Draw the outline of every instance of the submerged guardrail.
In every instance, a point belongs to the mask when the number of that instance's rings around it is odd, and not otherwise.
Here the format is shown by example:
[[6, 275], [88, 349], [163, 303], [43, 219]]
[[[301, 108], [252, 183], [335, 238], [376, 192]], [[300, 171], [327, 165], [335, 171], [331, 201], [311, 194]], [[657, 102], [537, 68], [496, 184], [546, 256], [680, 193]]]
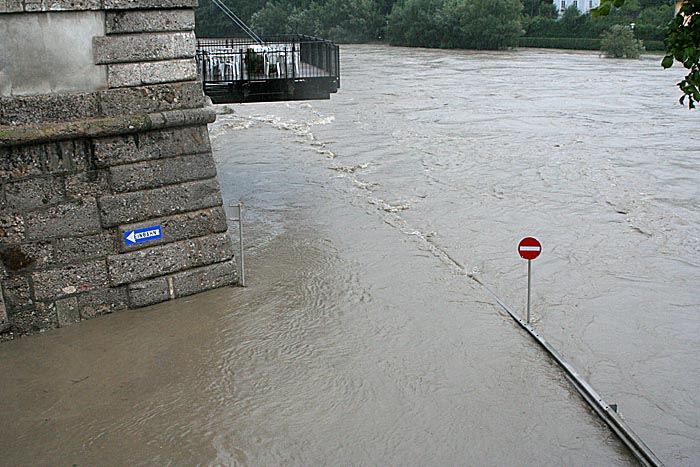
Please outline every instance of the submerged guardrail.
[[467, 273], [467, 276], [483, 287], [497, 302], [555, 361], [565, 372], [567, 377], [576, 390], [589, 405], [608, 426], [611, 430], [630, 450], [640, 463], [646, 467], [663, 467], [663, 463], [658, 458], [633, 430], [624, 422], [614, 407], [607, 403], [603, 399], [576, 371], [559, 353], [551, 344], [504, 302], [488, 287], [472, 274]]

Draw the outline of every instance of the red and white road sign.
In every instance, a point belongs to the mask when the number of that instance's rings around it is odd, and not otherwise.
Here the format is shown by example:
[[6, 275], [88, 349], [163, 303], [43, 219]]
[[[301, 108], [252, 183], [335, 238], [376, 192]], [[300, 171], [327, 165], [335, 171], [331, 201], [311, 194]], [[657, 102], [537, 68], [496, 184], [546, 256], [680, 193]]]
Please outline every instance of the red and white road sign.
[[519, 254], [522, 258], [528, 260], [532, 260], [538, 257], [541, 253], [542, 247], [539, 241], [533, 237], [526, 237], [519, 242], [518, 249]]

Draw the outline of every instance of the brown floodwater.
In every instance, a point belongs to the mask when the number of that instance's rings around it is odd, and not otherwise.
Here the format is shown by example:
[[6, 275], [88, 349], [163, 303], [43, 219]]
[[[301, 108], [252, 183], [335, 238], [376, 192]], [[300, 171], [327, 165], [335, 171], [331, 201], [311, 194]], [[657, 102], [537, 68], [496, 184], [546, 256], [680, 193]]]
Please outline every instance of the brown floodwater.
[[675, 74], [663, 73], [656, 60], [608, 61], [594, 54], [531, 50], [497, 53], [403, 49], [378, 46], [342, 47], [343, 87], [330, 101], [234, 106], [211, 127], [220, 181], [227, 203], [245, 202], [248, 287], [222, 289], [151, 307], [124, 312], [0, 345], [0, 452], [3, 466], [108, 465], [267, 466], [634, 465], [627, 451], [575, 393], [561, 371], [466, 273], [474, 274], [517, 310], [524, 306], [525, 264], [515, 253], [519, 238], [535, 234], [544, 244], [543, 256], [534, 262], [533, 323], [610, 403], [617, 402], [625, 419], [667, 465], [696, 465], [700, 459], [698, 334], [700, 235], [697, 116], [676, 105]]

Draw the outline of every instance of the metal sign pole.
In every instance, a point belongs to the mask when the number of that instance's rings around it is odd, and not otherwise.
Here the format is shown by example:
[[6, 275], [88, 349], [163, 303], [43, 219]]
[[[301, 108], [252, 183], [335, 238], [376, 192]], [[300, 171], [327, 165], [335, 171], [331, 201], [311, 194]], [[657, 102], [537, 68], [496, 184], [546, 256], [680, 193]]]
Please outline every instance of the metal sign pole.
[[528, 277], [527, 298], [527, 309], [526, 320], [527, 324], [530, 324], [530, 308], [531, 286], [531, 260], [528, 260]]
[[530, 312], [531, 290], [531, 260], [536, 259], [540, 254], [542, 250], [542, 245], [535, 237], [527, 237], [522, 239], [518, 245], [518, 252], [522, 258], [528, 261], [528, 275], [527, 294], [527, 298], [526, 321], [529, 326], [530, 323]]

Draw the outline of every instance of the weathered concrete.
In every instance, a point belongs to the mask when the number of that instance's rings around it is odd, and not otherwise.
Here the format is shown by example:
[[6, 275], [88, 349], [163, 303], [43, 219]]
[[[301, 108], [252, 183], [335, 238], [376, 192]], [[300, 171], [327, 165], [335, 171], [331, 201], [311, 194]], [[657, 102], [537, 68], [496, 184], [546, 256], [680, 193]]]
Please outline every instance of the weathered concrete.
[[65, 299], [55, 301], [58, 326], [66, 326], [80, 321], [80, 313], [79, 311], [77, 297], [73, 296]]
[[108, 282], [107, 270], [105, 261], [100, 259], [69, 266], [62, 268], [57, 268], [33, 273], [31, 277], [34, 284], [34, 295], [37, 300], [42, 301], [53, 300], [67, 296], [71, 296], [80, 291], [82, 292], [101, 288], [105, 288]]
[[195, 8], [198, 4], [198, 0], [103, 0], [103, 8], [107, 10], [149, 9], [154, 9]]
[[108, 65], [108, 76], [109, 86], [113, 88], [172, 82], [193, 80], [196, 79], [196, 65], [190, 60], [169, 60], [165, 61], [138, 63], [116, 64]]
[[61, 12], [53, 13], [14, 15], [0, 15], [0, 96], [10, 96], [79, 91], [105, 89], [107, 85], [106, 69], [94, 63], [91, 42], [92, 37], [105, 35], [104, 12]]
[[201, 181], [132, 193], [105, 196], [100, 199], [101, 220], [105, 228], [113, 227], [121, 224], [139, 222], [147, 219], [160, 217], [218, 206], [222, 205], [222, 199], [218, 183], [214, 178], [206, 181]]
[[95, 63], [100, 64], [144, 62], [149, 61], [184, 58], [192, 58], [196, 50], [196, 40], [193, 32], [174, 32], [167, 33], [127, 34], [102, 37], [94, 37], [93, 42], [95, 59]]
[[0, 2], [0, 12], [5, 13], [16, 13], [24, 11], [24, 6], [22, 0], [4, 0]]
[[145, 113], [163, 112], [182, 109], [201, 108], [207, 104], [200, 83], [193, 81], [187, 82], [149, 86], [123, 88], [110, 90], [100, 93], [101, 112], [102, 116], [114, 116], [132, 113], [135, 108]]
[[101, 232], [100, 218], [96, 201], [93, 199], [86, 201], [68, 202], [55, 205], [46, 209], [29, 211], [24, 215], [25, 223], [25, 240], [32, 241], [65, 237], [89, 235]]
[[137, 134], [132, 137], [107, 138], [96, 140], [94, 146], [94, 162], [97, 167], [105, 167], [139, 162], [176, 156], [210, 152], [211, 148], [206, 126], [201, 125], [174, 130], [170, 129]]
[[145, 306], [164, 301], [170, 298], [178, 298], [194, 294], [206, 290], [233, 284], [231, 279], [236, 273], [236, 265], [234, 261], [226, 261], [174, 274], [164, 277], [132, 283], [128, 287], [131, 306], [136, 307]]
[[[215, 111], [210, 108], [200, 108], [141, 114], [122, 115], [111, 117], [86, 119], [77, 121], [42, 123], [29, 123], [22, 125], [0, 126], [0, 154], [11, 155], [11, 145], [25, 145], [57, 141], [70, 138], [101, 137], [132, 134], [157, 129], [207, 124], [215, 120]], [[13, 154], [18, 158], [26, 158], [25, 150]]]
[[65, 185], [62, 179], [55, 177], [41, 178], [30, 179], [7, 183], [5, 187], [6, 209], [23, 210], [37, 208], [49, 204], [54, 204], [65, 197]]
[[129, 299], [127, 287], [117, 287], [113, 288], [100, 289], [93, 292], [82, 293], [76, 296], [81, 319], [88, 319], [92, 317], [109, 313], [129, 308]]
[[160, 187], [161, 186], [203, 179], [208, 179], [216, 176], [216, 168], [213, 160], [209, 154], [200, 154], [169, 159], [163, 159], [154, 161], [142, 162], [127, 166], [116, 167], [110, 168], [110, 174], [113, 190], [117, 192], [130, 192]]
[[117, 253], [118, 249], [114, 236], [111, 232], [101, 232], [94, 235], [89, 235], [78, 237], [62, 238], [58, 239], [54, 242], [55, 248], [55, 260], [57, 264], [72, 264], [86, 260], [102, 258]]
[[191, 9], [197, 6], [197, 0], [2, 0], [0, 3], [0, 14], [7, 13], [64, 11], [114, 10], [147, 9], [167, 9], [186, 8]]
[[116, 286], [135, 282], [171, 273], [219, 262], [226, 261], [232, 258], [233, 252], [230, 239], [227, 233], [222, 233], [158, 246], [147, 249], [107, 257], [107, 264], [112, 285]]
[[[15, 34], [0, 46], [0, 55], [12, 58], [13, 66], [0, 62], [0, 313], [0, 339], [66, 325], [125, 308], [142, 306], [236, 283], [236, 267], [206, 125], [216, 118], [196, 80], [193, 2], [189, 0], [80, 0], [76, 2], [39, 0], [19, 2], [0, 0], [0, 35]], [[135, 244], [126, 239], [130, 230], [159, 226], [163, 237]], [[41, 44], [28, 45], [22, 35], [30, 28]], [[63, 61], [78, 50], [81, 57], [77, 65]], [[35, 82], [22, 78], [41, 68]], [[70, 73], [54, 63], [68, 63]], [[56, 34], [56, 44], [45, 45]], [[70, 13], [46, 13], [71, 9]]]
[[[99, 94], [95, 93], [48, 94], [33, 96], [9, 97], [0, 97], [0, 126], [21, 126], [31, 124], [41, 124], [65, 121], [84, 120], [100, 115]], [[0, 137], [8, 130], [0, 127]]]
[[10, 327], [8, 317], [4, 300], [2, 287], [0, 284], [0, 333], [1, 333]]
[[[221, 206], [197, 211], [193, 211], [183, 214], [158, 218], [163, 232], [163, 237], [146, 243], [127, 244], [123, 242], [119, 242], [119, 251], [124, 252], [138, 250], [143, 248], [211, 234], [225, 232], [227, 228], [226, 214]], [[147, 222], [119, 225], [119, 239], [128, 231], [149, 227], [153, 223]]]
[[107, 34], [120, 33], [160, 32], [171, 31], [193, 31], [195, 24], [194, 12], [190, 9], [182, 9], [180, 10], [132, 10], [108, 12], [106, 20], [106, 30]]

